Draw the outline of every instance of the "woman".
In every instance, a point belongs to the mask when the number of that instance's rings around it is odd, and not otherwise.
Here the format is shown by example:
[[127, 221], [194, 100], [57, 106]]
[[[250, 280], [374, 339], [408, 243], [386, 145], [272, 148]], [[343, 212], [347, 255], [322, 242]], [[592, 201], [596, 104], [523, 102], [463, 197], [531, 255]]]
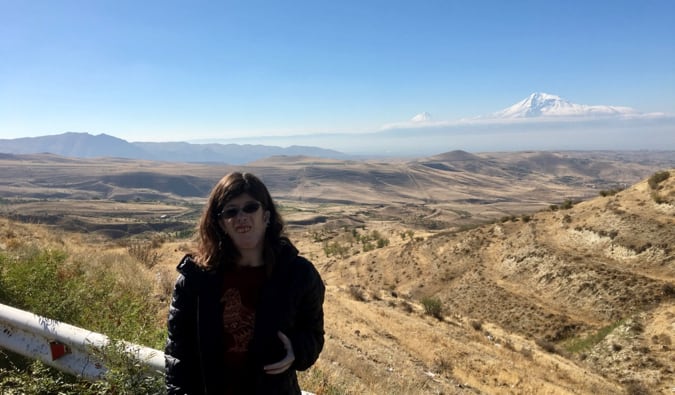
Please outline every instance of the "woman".
[[288, 239], [282, 236], [283, 222], [265, 185], [253, 174], [234, 172], [223, 177], [212, 190], [200, 221], [197, 254], [185, 256], [178, 266], [179, 276], [175, 285], [168, 321], [168, 338], [166, 348], [166, 381], [168, 394], [301, 394], [295, 371], [308, 369], [317, 359], [324, 343], [323, 314], [324, 286], [319, 274], [310, 262], [302, 257]]

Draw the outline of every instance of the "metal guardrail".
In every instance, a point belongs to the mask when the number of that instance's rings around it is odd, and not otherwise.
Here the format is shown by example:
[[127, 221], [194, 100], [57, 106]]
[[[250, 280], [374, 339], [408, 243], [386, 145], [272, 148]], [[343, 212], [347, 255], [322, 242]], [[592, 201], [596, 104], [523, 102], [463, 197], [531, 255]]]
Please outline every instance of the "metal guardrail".
[[[65, 372], [90, 380], [100, 380], [108, 370], [102, 361], [95, 356], [97, 350], [101, 350], [111, 343], [107, 336], [44, 317], [6, 305], [0, 303], [0, 347], [32, 359], [38, 359], [48, 365]], [[164, 353], [158, 350], [130, 343], [122, 343], [126, 352], [137, 359], [153, 372], [159, 375], [163, 374], [164, 368]]]
[[[107, 336], [44, 317], [0, 303], [0, 347], [31, 359], [38, 359], [44, 363], [57, 369], [88, 380], [98, 380], [103, 378], [107, 370], [102, 361], [95, 356], [95, 351], [103, 349], [110, 344], [110, 340]], [[125, 351], [133, 356], [152, 372], [160, 375], [164, 375], [164, 353], [158, 350], [130, 343], [124, 342]], [[302, 391], [302, 395], [314, 395], [313, 393]]]

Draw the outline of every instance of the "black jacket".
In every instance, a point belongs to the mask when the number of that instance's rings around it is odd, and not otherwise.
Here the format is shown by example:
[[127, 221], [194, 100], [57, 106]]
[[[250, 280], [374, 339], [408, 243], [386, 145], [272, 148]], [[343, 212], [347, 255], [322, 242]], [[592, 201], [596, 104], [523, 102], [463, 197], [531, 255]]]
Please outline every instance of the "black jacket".
[[[297, 251], [288, 240], [283, 239], [280, 253], [263, 286], [257, 311], [253, 338], [249, 346], [250, 368], [253, 381], [250, 394], [300, 394], [295, 370], [306, 370], [316, 361], [324, 345], [323, 306], [325, 288], [319, 274], [309, 261], [299, 256]], [[176, 282], [168, 319], [168, 336], [165, 352], [166, 385], [168, 394], [221, 394], [229, 373], [224, 366], [224, 347], [221, 298], [223, 277], [226, 273], [223, 268], [207, 271], [198, 266], [190, 255], [186, 255], [177, 267], [180, 274]], [[292, 367], [283, 373], [276, 375], [266, 374], [263, 370], [264, 365], [280, 361], [287, 354], [276, 332], [282, 331], [291, 341], [295, 357]]]

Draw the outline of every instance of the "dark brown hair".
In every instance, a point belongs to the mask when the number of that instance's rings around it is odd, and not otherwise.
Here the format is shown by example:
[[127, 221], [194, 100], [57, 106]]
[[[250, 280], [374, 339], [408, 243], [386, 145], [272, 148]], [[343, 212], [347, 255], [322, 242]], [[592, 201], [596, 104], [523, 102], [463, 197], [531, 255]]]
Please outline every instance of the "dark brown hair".
[[262, 204], [262, 209], [270, 212], [269, 223], [266, 229], [263, 250], [263, 258], [267, 266], [274, 263], [275, 256], [283, 233], [284, 223], [277, 209], [267, 188], [259, 178], [250, 173], [233, 172], [226, 175], [215, 185], [211, 192], [199, 222], [198, 237], [197, 261], [200, 265], [212, 270], [222, 264], [229, 268], [235, 264], [240, 255], [238, 250], [231, 240], [222, 229], [219, 223], [219, 214], [230, 200], [246, 193]]

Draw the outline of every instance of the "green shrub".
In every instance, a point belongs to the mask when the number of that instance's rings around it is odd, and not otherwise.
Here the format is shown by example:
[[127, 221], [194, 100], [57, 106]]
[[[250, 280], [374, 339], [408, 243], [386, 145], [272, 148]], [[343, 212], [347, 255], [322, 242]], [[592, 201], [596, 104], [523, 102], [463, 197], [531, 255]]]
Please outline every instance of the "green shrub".
[[334, 255], [340, 256], [342, 258], [346, 258], [349, 254], [349, 246], [343, 245], [336, 241], [334, 241], [329, 243], [325, 243], [323, 248], [324, 252], [327, 257]]
[[0, 393], [5, 394], [79, 394], [93, 393], [88, 391], [88, 385], [84, 383], [79, 384], [74, 382], [65, 375], [49, 367], [40, 361], [36, 360], [31, 362], [25, 367], [20, 367], [12, 362], [10, 368], [0, 368]]
[[112, 394], [140, 394], [157, 395], [167, 393], [164, 384], [164, 377], [156, 373], [151, 371], [143, 365], [141, 361], [124, 351], [124, 344], [119, 341], [112, 341], [108, 346], [99, 351], [99, 357], [104, 363], [108, 370], [105, 376], [105, 380], [95, 383], [92, 387], [99, 393]]
[[425, 314], [429, 315], [440, 320], [444, 319], [443, 318], [442, 313], [442, 304], [439, 298], [435, 298], [427, 297], [420, 300], [424, 308]]
[[147, 242], [131, 242], [127, 248], [129, 255], [133, 257], [143, 264], [146, 267], [150, 269], [154, 267], [161, 259], [161, 254], [154, 250], [153, 243]]
[[66, 256], [63, 252], [46, 250], [40, 250], [32, 245], [17, 251], [12, 255], [0, 254], [0, 265], [3, 289], [0, 302], [50, 318], [71, 323], [77, 320], [79, 299], [77, 290], [82, 286], [75, 281], [77, 275], [76, 270], [65, 265]]
[[[56, 320], [104, 334], [113, 339], [121, 339], [159, 349], [163, 347], [166, 337], [164, 326], [158, 324], [158, 314], [162, 306], [152, 294], [152, 288], [141, 281], [136, 283], [121, 281], [108, 265], [102, 264], [102, 257], [96, 256], [87, 257], [88, 262], [70, 262], [66, 252], [30, 246], [14, 249], [11, 253], [0, 252], [0, 302]], [[112, 349], [101, 350], [101, 355], [111, 369], [108, 377], [97, 383], [78, 382], [74, 378], [47, 367], [40, 362], [18, 363], [0, 369], [0, 392], [10, 394], [103, 394], [162, 393], [161, 380], [142, 371], [139, 363], [131, 361], [127, 355]], [[135, 274], [140, 268], [133, 260], [119, 263], [133, 265], [123, 269]]]
[[600, 342], [616, 328], [624, 322], [622, 321], [618, 321], [610, 325], [604, 327], [600, 329], [595, 333], [583, 338], [571, 340], [565, 344], [565, 349], [570, 352], [577, 353], [586, 351], [590, 349]]
[[622, 191], [622, 189], [620, 188], [616, 188], [612, 189], [606, 190], [601, 190], [599, 193], [600, 196], [605, 197], [612, 196]]
[[[152, 288], [141, 282], [135, 284], [123, 282], [107, 266], [102, 264], [94, 270], [85, 270], [85, 262], [67, 262], [67, 256], [64, 252], [31, 246], [12, 251], [11, 255], [0, 253], [0, 276], [4, 290], [0, 294], [0, 302], [53, 319], [105, 334], [113, 338], [119, 338], [157, 348], [163, 347], [165, 337], [164, 328], [157, 325], [157, 316], [161, 306], [152, 293]], [[132, 266], [124, 269], [134, 272], [140, 268]], [[100, 260], [102, 257], [86, 257], [92, 260]]]
[[563, 210], [571, 209], [574, 205], [574, 202], [571, 200], [567, 199], [560, 205], [560, 209]]
[[671, 172], [667, 171], [660, 171], [653, 174], [653, 175], [649, 177], [648, 182], [649, 186], [653, 189], [657, 189], [658, 185], [659, 184], [663, 181], [669, 178]]
[[377, 248], [382, 248], [389, 245], [389, 240], [387, 239], [381, 238], [377, 240]]
[[649, 394], [651, 393], [648, 387], [645, 386], [645, 385], [638, 381], [634, 380], [631, 380], [625, 384], [626, 394], [629, 395], [642, 395]]
[[661, 196], [658, 192], [654, 191], [652, 191], [651, 196], [655, 203], [660, 204], [668, 203], [669, 201], [665, 197]]
[[189, 239], [193, 237], [195, 233], [195, 229], [191, 228], [186, 229], [180, 230], [175, 232], [174, 237], [174, 238], [179, 239]]
[[410, 230], [409, 230], [406, 232], [410, 240], [413, 240], [414, 236], [414, 231]]

